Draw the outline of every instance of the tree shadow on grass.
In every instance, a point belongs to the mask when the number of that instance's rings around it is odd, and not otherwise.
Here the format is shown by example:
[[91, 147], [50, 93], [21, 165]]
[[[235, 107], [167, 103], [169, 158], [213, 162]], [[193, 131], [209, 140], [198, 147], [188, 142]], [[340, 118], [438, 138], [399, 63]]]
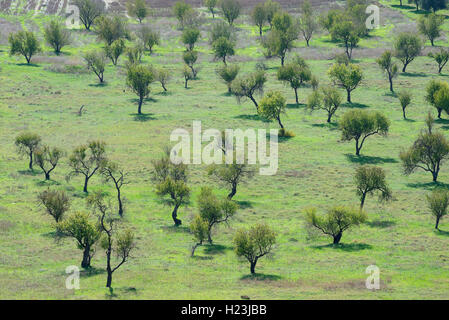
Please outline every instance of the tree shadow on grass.
[[91, 84], [87, 85], [90, 87], [105, 87], [109, 85], [105, 82], [101, 83]]
[[191, 257], [192, 259], [196, 260], [205, 261], [211, 260], [215, 259], [211, 256], [203, 256], [193, 255], [195, 256]]
[[244, 209], [253, 208], [252, 202], [250, 201], [235, 201], [238, 205], [240, 209]]
[[449, 237], [449, 232], [447, 231], [442, 230], [440, 229], [441, 230], [436, 230], [434, 231], [436, 235], [441, 236]]
[[408, 187], [415, 188], [430, 190], [431, 190], [435, 188], [442, 188], [449, 189], [449, 184], [440, 182], [430, 182], [424, 183], [419, 182], [415, 183], [408, 183], [406, 184]]
[[411, 9], [415, 9], [415, 7], [414, 6], [406, 5], [391, 5], [391, 7], [401, 9], [405, 9], [409, 10]]
[[366, 222], [367, 225], [373, 228], [379, 228], [383, 229], [384, 228], [388, 228], [393, 226], [397, 224], [396, 223], [395, 221], [381, 220], [377, 220], [379, 219], [371, 221]]
[[402, 119], [406, 122], [408, 122], [412, 123], [416, 122], [416, 120], [408, 118], [404, 119]]
[[146, 122], [152, 120], [156, 120], [156, 119], [153, 115], [155, 114], [151, 113], [143, 113], [141, 114], [136, 113], [130, 114], [130, 115], [134, 117], [134, 121], [141, 122]]
[[268, 123], [271, 122], [271, 121], [265, 118], [260, 116], [261, 115], [254, 114], [252, 115], [240, 115], [233, 117], [236, 119], [251, 120], [256, 121], [260, 121]]
[[42, 174], [42, 173], [37, 171], [23, 170], [19, 170], [18, 173], [22, 175], [32, 176], [36, 176]]
[[23, 63], [19, 63], [15, 65], [20, 66], [35, 67], [39, 67], [39, 66], [38, 64], [30, 63], [31, 64]]
[[209, 255], [219, 254], [223, 254], [226, 250], [230, 250], [232, 248], [227, 247], [227, 246], [215, 244], [210, 244], [212, 245], [208, 245], [204, 246], [204, 253], [205, 253]]
[[325, 123], [316, 124], [312, 124], [312, 127], [323, 128], [328, 128], [328, 129], [333, 131], [338, 129], [338, 123], [333, 122], [329, 123], [325, 122]]
[[57, 181], [51, 180], [44, 180], [36, 182], [36, 185], [41, 187], [44, 186], [57, 186], [61, 185], [61, 183]]
[[282, 279], [282, 277], [278, 275], [264, 274], [260, 273], [257, 273], [253, 274], [244, 275], [239, 279], [241, 280], [260, 281], [276, 281]]
[[82, 269], [80, 272], [80, 277], [88, 277], [102, 274], [106, 273], [106, 270], [102, 268], [100, 268], [92, 267], [92, 266], [87, 269]]
[[179, 232], [190, 233], [190, 228], [186, 226], [180, 225], [182, 226], [176, 226], [173, 225], [169, 226], [162, 226], [161, 229], [168, 232], [175, 233]]
[[162, 96], [170, 96], [174, 94], [170, 91], [162, 91], [158, 93], [155, 95]]
[[297, 104], [295, 103], [293, 104], [287, 104], [286, 108], [287, 107], [289, 109], [296, 109], [305, 108], [306, 106], [306, 104], [301, 103]]
[[449, 125], [449, 119], [436, 119], [434, 122], [438, 124], [440, 124]]
[[356, 108], [361, 109], [368, 108], [371, 107], [365, 104], [350, 102], [352, 103], [345, 102], [342, 106], [346, 108]]
[[402, 76], [411, 77], [429, 77], [429, 74], [423, 73], [414, 73], [405, 72], [401, 73]]
[[364, 250], [368, 249], [372, 249], [372, 246], [368, 244], [362, 243], [351, 243], [347, 244], [342, 243], [340, 244], [334, 245], [336, 244], [331, 244], [315, 246], [311, 247], [320, 250], [328, 248], [336, 250], [339, 250], [347, 252], [352, 252]]
[[399, 162], [396, 159], [392, 158], [382, 157], [366, 156], [360, 155], [362, 156], [357, 156], [353, 154], [345, 154], [346, 158], [353, 163], [357, 163], [362, 165], [367, 164], [376, 164], [391, 163], [395, 163]]

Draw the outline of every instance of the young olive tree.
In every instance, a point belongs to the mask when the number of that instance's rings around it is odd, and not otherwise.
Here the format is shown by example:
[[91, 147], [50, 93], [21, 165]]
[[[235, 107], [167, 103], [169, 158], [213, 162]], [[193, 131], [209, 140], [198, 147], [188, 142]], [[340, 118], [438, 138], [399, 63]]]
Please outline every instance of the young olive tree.
[[93, 71], [98, 78], [100, 82], [100, 83], [104, 83], [104, 73], [107, 61], [107, 57], [105, 52], [97, 51], [90, 51], [84, 55], [84, 61], [85, 59], [87, 65], [87, 69]]
[[100, 41], [105, 41], [106, 45], [111, 45], [115, 40], [122, 39], [129, 39], [130, 35], [128, 29], [127, 22], [119, 16], [102, 16], [96, 19], [95, 31]]
[[77, 212], [67, 218], [63, 221], [57, 224], [57, 229], [58, 233], [68, 237], [74, 238], [76, 241], [78, 249], [83, 250], [83, 256], [81, 264], [81, 268], [87, 269], [91, 267], [91, 260], [95, 252], [95, 245], [100, 238], [101, 234], [101, 230], [99, 229], [99, 225], [93, 222], [89, 214]]
[[56, 223], [58, 223], [62, 220], [65, 213], [69, 210], [70, 206], [70, 200], [67, 194], [62, 190], [52, 190], [48, 189], [48, 190], [42, 192], [38, 194], [38, 203], [44, 207], [46, 212], [51, 216], [52, 216]]
[[217, 40], [221, 38], [225, 38], [231, 41], [235, 41], [235, 33], [234, 28], [223, 21], [218, 21], [220, 22], [213, 23], [210, 30], [209, 35], [209, 42], [211, 45]]
[[144, 100], [150, 93], [150, 85], [154, 80], [154, 72], [153, 68], [147, 66], [141, 65], [132, 65], [128, 68], [127, 75], [126, 84], [138, 97], [138, 114], [141, 115], [142, 113], [142, 107]]
[[363, 209], [366, 198], [366, 196], [372, 194], [377, 191], [379, 194], [379, 200], [383, 201], [391, 199], [392, 193], [386, 181], [386, 177], [385, 173], [383, 169], [375, 166], [364, 165], [357, 168], [354, 179], [356, 186], [356, 192], [360, 199], [361, 203], [359, 208]]
[[209, 243], [212, 244], [213, 243], [212, 236], [212, 228], [216, 225], [223, 223], [228, 223], [229, 219], [233, 217], [237, 210], [237, 204], [228, 199], [221, 200], [216, 197], [211, 188], [207, 187], [203, 187], [201, 190], [200, 195], [198, 199], [198, 204], [200, 217], [207, 223], [207, 238]]
[[33, 171], [33, 157], [41, 142], [41, 137], [34, 133], [29, 132], [25, 132], [18, 135], [15, 140], [15, 144], [17, 148], [18, 153], [22, 156], [26, 155], [29, 159], [29, 170]]
[[184, 29], [181, 37], [181, 41], [186, 45], [188, 51], [193, 51], [196, 43], [197, 43], [201, 35], [200, 30], [194, 27], [190, 27], [192, 28], [188, 28]]
[[220, 67], [219, 67], [216, 72], [217, 72], [218, 76], [225, 82], [228, 88], [228, 93], [232, 93], [231, 87], [233, 82], [236, 78], [238, 74], [240, 69], [238, 65], [225, 65]]
[[188, 81], [195, 79], [195, 76], [190, 68], [186, 65], [184, 65], [184, 67], [182, 71], [182, 74], [184, 78], [185, 82], [185, 89], [188, 89]]
[[83, 192], [88, 193], [88, 182], [96, 173], [102, 169], [107, 162], [106, 151], [106, 144], [101, 141], [92, 141], [87, 144], [79, 146], [80, 147], [75, 148], [72, 154], [69, 159], [69, 166], [71, 167], [72, 171], [69, 173], [68, 178], [69, 179], [73, 176], [82, 174], [84, 177], [84, 183]]
[[[443, 110], [449, 113], [449, 109], [444, 109], [445, 105], [442, 105], [442, 102], [444, 102], [443, 98], [445, 97], [445, 91], [446, 93], [449, 89], [449, 84], [446, 82], [439, 80], [432, 79], [428, 84], [426, 87], [426, 93], [425, 100], [437, 109], [438, 114], [438, 118], [441, 119], [441, 114]], [[436, 94], [441, 91], [440, 96], [439, 103], [437, 103], [436, 98]]]
[[224, 65], [227, 65], [226, 58], [235, 54], [235, 43], [232, 41], [224, 37], [222, 37], [218, 39], [212, 44], [212, 46], [214, 53], [216, 59], [220, 59], [223, 61]]
[[215, 165], [210, 166], [208, 170], [208, 175], [213, 176], [220, 181], [224, 185], [229, 188], [229, 193], [227, 197], [230, 201], [236, 195], [237, 191], [237, 187], [242, 183], [253, 177], [254, 171], [249, 168], [247, 164], [238, 164], [235, 162], [231, 164]]
[[92, 25], [94, 24], [95, 20], [103, 14], [105, 10], [105, 6], [103, 1], [99, 0], [74, 0], [73, 2], [75, 6], [77, 6], [79, 10], [79, 18], [83, 24], [86, 30], [90, 30]]
[[58, 164], [64, 153], [62, 150], [56, 147], [52, 148], [46, 145], [44, 145], [37, 148], [34, 153], [34, 163], [39, 166], [45, 175], [45, 180], [50, 180], [50, 176], [51, 172], [55, 169]]
[[174, 164], [170, 158], [170, 150], [166, 150], [163, 156], [158, 160], [153, 161], [154, 172], [153, 173], [153, 177], [156, 183], [156, 194], [165, 202], [169, 205], [173, 206], [172, 218], [176, 226], [180, 226], [183, 222], [178, 217], [178, 211], [181, 206], [189, 203], [190, 195], [191, 191], [187, 184], [187, 180], [188, 172], [187, 167], [184, 163]]
[[267, 21], [267, 14], [263, 3], [258, 3], [253, 9], [251, 13], [251, 17], [253, 22], [259, 29], [259, 34], [261, 38], [263, 34], [263, 28], [265, 24]]
[[240, 0], [221, 0], [220, 3], [221, 12], [223, 16], [224, 19], [232, 26], [235, 20], [239, 17], [241, 9], [241, 5], [239, 1]]
[[155, 75], [156, 79], [161, 85], [165, 93], [166, 92], [168, 91], [167, 86], [167, 84], [171, 78], [171, 72], [168, 70], [164, 68], [161, 68], [156, 70], [156, 74]]
[[272, 229], [265, 224], [257, 224], [248, 230], [242, 229], [238, 230], [233, 240], [235, 251], [237, 256], [246, 258], [250, 264], [250, 270], [251, 274], [255, 274], [255, 268], [258, 260], [271, 252], [276, 240], [276, 235]]
[[447, 211], [449, 203], [449, 192], [446, 190], [438, 188], [433, 190], [430, 194], [426, 196], [429, 208], [431, 213], [436, 219], [435, 224], [435, 229], [439, 231], [439, 223], [442, 218], [447, 215]]
[[278, 91], [270, 91], [265, 95], [261, 101], [259, 109], [259, 114], [265, 118], [269, 120], [276, 120], [281, 128], [281, 132], [284, 132], [284, 126], [281, 121], [281, 114], [285, 113], [286, 107], [286, 100], [282, 93]]
[[328, 73], [331, 80], [337, 85], [345, 89], [347, 93], [347, 102], [351, 104], [351, 95], [352, 91], [356, 89], [363, 79], [363, 75], [362, 70], [359, 66], [349, 63], [348, 65], [342, 64], [335, 64], [329, 69]]
[[420, 133], [417, 139], [409, 149], [401, 152], [399, 156], [403, 164], [404, 174], [408, 175], [419, 169], [432, 173], [433, 182], [437, 182], [438, 176], [442, 165], [449, 157], [449, 142], [443, 134], [439, 132], [433, 132], [432, 128], [433, 124], [433, 120], [429, 114], [427, 122], [428, 128]]
[[372, 112], [361, 110], [352, 110], [345, 113], [339, 123], [339, 127], [342, 132], [342, 141], [350, 141], [354, 139], [356, 143], [356, 155], [359, 156], [364, 143], [368, 137], [377, 134], [384, 136], [388, 134], [390, 123], [388, 119], [382, 114], [378, 112]]
[[342, 43], [345, 48], [345, 52], [349, 60], [353, 59], [352, 58], [353, 49], [355, 48], [360, 40], [360, 35], [358, 29], [354, 25], [352, 21], [348, 20], [342, 20], [344, 21], [339, 21], [335, 23], [332, 27], [331, 32], [332, 39]]
[[391, 51], [387, 50], [379, 57], [376, 61], [379, 66], [385, 73], [389, 81], [390, 85], [390, 91], [394, 93], [393, 84], [393, 79], [397, 76], [398, 72], [398, 67], [396, 63], [392, 60], [393, 54]]
[[108, 58], [111, 59], [112, 63], [116, 66], [118, 62], [119, 57], [123, 54], [126, 48], [125, 43], [123, 39], [117, 39], [110, 45], [106, 45], [105, 49], [105, 53]]
[[101, 169], [101, 173], [106, 183], [107, 182], [112, 182], [117, 192], [118, 209], [118, 213], [121, 218], [124, 212], [122, 196], [122, 187], [130, 183], [126, 180], [127, 174], [117, 163], [111, 161], [107, 161]]
[[403, 114], [404, 121], [406, 118], [406, 109], [411, 103], [413, 95], [408, 91], [402, 90], [404, 91], [402, 91], [398, 93], [398, 98], [400, 102]]
[[132, 66], [140, 64], [144, 53], [144, 47], [139, 44], [133, 47], [127, 48], [126, 53], [128, 60], [126, 64], [127, 69], [128, 69]]
[[18, 31], [20, 32], [10, 34], [8, 39], [10, 46], [10, 52], [9, 50], [10, 55], [20, 55], [24, 56], [28, 64], [30, 64], [32, 56], [41, 51], [40, 45], [38, 41], [33, 32], [29, 31]]
[[321, 109], [327, 112], [327, 122], [330, 123], [333, 116], [336, 112], [342, 103], [343, 98], [342, 97], [338, 90], [333, 87], [328, 86], [321, 88], [321, 92], [318, 90], [313, 91], [308, 98], [307, 104], [307, 108], [312, 111], [317, 109]]
[[280, 4], [278, 2], [270, 0], [266, 0], [264, 4], [264, 8], [266, 13], [266, 17], [267, 21], [271, 28], [273, 27], [273, 23], [272, 22], [276, 13], [280, 12], [282, 8]]
[[216, 7], [219, 1], [220, 0], [205, 0], [204, 3], [205, 6], [209, 11], [212, 15], [213, 19], [215, 19], [215, 13]]
[[449, 50], [445, 50], [444, 48], [440, 48], [440, 52], [435, 52], [437, 53], [430, 52], [428, 55], [428, 57], [432, 58], [438, 65], [438, 74], [441, 74], [442, 70], [445, 66], [449, 60]]
[[191, 255], [191, 257], [193, 257], [197, 248], [197, 247], [202, 245], [205, 240], [206, 242], [208, 235], [208, 223], [198, 214], [196, 214], [190, 226], [190, 230], [193, 235], [195, 243], [192, 248]]
[[435, 14], [432, 14], [422, 17], [418, 20], [418, 29], [421, 34], [428, 38], [428, 39], [431, 43], [432, 46], [434, 46], [434, 40], [439, 37], [440, 37], [441, 33], [441, 27], [443, 24], [445, 19], [444, 16], [439, 16]]
[[148, 16], [150, 12], [150, 8], [147, 5], [145, 0], [134, 0], [127, 3], [127, 11], [129, 15], [136, 18], [139, 22], [140, 23]]
[[299, 57], [297, 57], [290, 62], [279, 68], [277, 75], [277, 79], [289, 85], [295, 91], [295, 96], [296, 104], [299, 104], [298, 89], [304, 84], [310, 81], [312, 77], [312, 74], [309, 67], [305, 61], [305, 60]]
[[160, 34], [157, 32], [152, 30], [150, 27], [146, 26], [142, 26], [137, 32], [137, 37], [140, 39], [143, 44], [144, 48], [144, 50], [149, 50], [150, 54], [153, 52], [154, 46], [159, 45], [160, 43]]
[[187, 24], [189, 15], [191, 15], [194, 10], [191, 6], [192, 5], [188, 4], [184, 1], [179, 1], [174, 4], [174, 5], [172, 9], [174, 14], [178, 21], [181, 28], [182, 30]]
[[333, 245], [339, 244], [343, 234], [343, 232], [355, 226], [365, 223], [367, 219], [367, 215], [361, 210], [353, 208], [341, 206], [334, 206], [324, 215], [318, 215], [315, 208], [308, 209], [306, 212], [306, 217], [307, 227], [311, 230], [315, 229], [320, 231], [324, 234], [333, 237]]
[[195, 67], [195, 64], [198, 60], [198, 52], [196, 51], [185, 51], [183, 55], [183, 59], [184, 61], [186, 66], [190, 69], [192, 74], [193, 74], [193, 79], [195, 79], [197, 77], [198, 71]]
[[421, 52], [422, 46], [422, 42], [420, 38], [416, 34], [403, 32], [405, 33], [400, 33], [394, 42], [394, 49], [395, 55], [403, 64], [402, 72], [406, 72], [407, 67]]
[[299, 27], [308, 47], [311, 39], [313, 35], [318, 29], [318, 23], [317, 18], [313, 11], [312, 7], [309, 0], [305, 0], [302, 5], [301, 10], [301, 14], [299, 20]]
[[49, 45], [53, 48], [56, 55], [60, 54], [63, 47], [70, 44], [71, 42], [70, 32], [67, 30], [62, 22], [58, 20], [53, 20], [45, 26], [44, 31], [44, 36], [47, 43]]
[[256, 93], [262, 94], [264, 85], [267, 80], [267, 77], [264, 70], [258, 70], [253, 73], [238, 77], [233, 82], [231, 86], [231, 91], [237, 98], [239, 102], [244, 98], [249, 98], [255, 105], [257, 110], [259, 110], [259, 106], [255, 98]]
[[[125, 263], [127, 262], [130, 256], [130, 253], [135, 246], [134, 233], [128, 229], [118, 232], [116, 222], [116, 220], [111, 212], [110, 205], [107, 204], [105, 197], [102, 191], [98, 191], [87, 197], [87, 202], [88, 206], [92, 207], [94, 212], [98, 214], [100, 229], [104, 235], [101, 239], [100, 243], [106, 254], [106, 265], [107, 277], [106, 288], [112, 288], [112, 279], [113, 273]], [[112, 264], [112, 258], [114, 254], [118, 257], [118, 262], [114, 267]]]

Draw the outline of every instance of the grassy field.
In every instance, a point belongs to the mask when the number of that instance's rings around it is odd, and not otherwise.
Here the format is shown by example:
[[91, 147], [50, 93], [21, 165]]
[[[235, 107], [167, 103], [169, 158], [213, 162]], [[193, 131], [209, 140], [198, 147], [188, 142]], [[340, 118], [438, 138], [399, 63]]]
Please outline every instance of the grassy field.
[[[365, 78], [362, 85], [353, 92], [353, 104], [346, 104], [338, 111], [332, 124], [326, 124], [326, 115], [321, 112], [308, 113], [303, 103], [312, 88], [300, 88], [300, 106], [294, 105], [294, 92], [275, 79], [280, 63], [278, 59], [265, 61], [256, 36], [256, 29], [248, 24], [247, 17], [238, 21], [238, 50], [231, 62], [240, 64], [242, 73], [254, 70], [256, 62], [263, 61], [269, 66], [266, 90], [281, 90], [288, 99], [289, 107], [283, 123], [297, 136], [279, 143], [279, 170], [276, 176], [256, 176], [240, 188], [235, 199], [241, 206], [229, 227], [220, 226], [214, 236], [215, 245], [198, 247], [195, 259], [189, 256], [193, 240], [187, 227], [197, 210], [196, 203], [201, 185], [211, 185], [223, 197], [227, 191], [207, 175], [205, 166], [190, 166], [190, 185], [193, 189], [192, 204], [179, 210], [184, 226], [176, 228], [171, 225], [170, 209], [158, 200], [151, 177], [151, 161], [159, 157], [174, 128], [191, 128], [193, 120], [201, 120], [204, 128], [260, 129], [277, 128], [277, 124], [260, 121], [251, 102], [238, 103], [214, 72], [221, 62], [215, 62], [207, 41], [208, 20], [202, 28], [203, 38], [199, 46], [201, 67], [198, 80], [191, 81], [188, 90], [183, 87], [180, 33], [173, 18], [157, 18], [150, 23], [161, 30], [163, 41], [143, 62], [166, 67], [173, 71], [166, 95], [157, 83], [152, 84], [152, 93], [143, 107], [144, 116], [137, 116], [136, 98], [125, 85], [124, 57], [116, 68], [110, 63], [105, 73], [106, 85], [98, 85], [95, 75], [77, 67], [63, 73], [60, 65], [84, 65], [80, 55], [87, 50], [101, 47], [94, 34], [73, 30], [74, 45], [65, 48], [62, 57], [55, 57], [47, 46], [29, 67], [22, 57], [10, 57], [4, 40], [0, 48], [0, 299], [239, 299], [242, 295], [255, 299], [446, 299], [449, 291], [449, 222], [442, 220], [441, 232], [435, 232], [424, 196], [434, 188], [430, 175], [420, 172], [407, 177], [403, 175], [398, 153], [410, 145], [424, 126], [425, 115], [431, 108], [424, 100], [424, 89], [430, 78], [449, 79], [449, 70], [438, 76], [434, 62], [425, 56], [419, 57], [395, 81], [396, 89], [409, 88], [415, 96], [408, 112], [409, 121], [403, 120], [398, 98], [388, 92], [388, 82], [374, 60], [380, 52], [389, 47], [396, 32], [413, 24], [417, 16], [411, 8], [401, 9], [393, 6], [381, 8], [381, 28], [373, 32], [354, 53], [355, 62], [363, 68]], [[44, 182], [41, 172], [28, 172], [26, 159], [18, 157], [13, 140], [22, 131], [38, 132], [47, 144], [59, 147], [70, 153], [73, 148], [90, 140], [101, 139], [108, 144], [108, 156], [128, 169], [131, 183], [122, 189], [127, 202], [124, 223], [136, 233], [137, 246], [129, 262], [114, 274], [114, 297], [106, 290], [105, 255], [99, 248], [92, 262], [94, 269], [81, 275], [81, 290], [66, 290], [66, 266], [81, 264], [81, 253], [71, 239], [55, 242], [53, 221], [37, 206], [36, 195], [47, 187], [65, 189], [73, 199], [71, 212], [87, 210], [80, 176], [68, 182], [64, 179], [69, 171], [66, 156], [56, 169], [50, 182]], [[331, 246], [328, 238], [309, 239], [304, 226], [304, 208], [315, 205], [321, 212], [336, 204], [358, 205], [353, 179], [355, 168], [362, 163], [375, 164], [385, 169], [394, 197], [393, 201], [381, 205], [375, 197], [368, 198], [366, 205], [369, 221], [360, 227], [344, 233], [341, 246]], [[354, 143], [342, 142], [336, 123], [343, 113], [353, 108], [381, 111], [391, 120], [389, 137], [373, 137], [368, 140], [360, 158], [354, 156]], [[232, 247], [232, 237], [239, 227], [252, 225], [261, 221], [268, 223], [277, 232], [277, 243], [272, 257], [259, 260], [256, 277], [249, 276], [249, 265], [237, 258]], [[294, 51], [305, 57], [322, 85], [330, 82], [326, 73], [333, 61], [328, 58], [335, 52], [343, 52], [324, 33], [312, 38], [310, 49], [301, 40]], [[9, 24], [40, 30], [49, 17], [27, 15], [17, 16], [0, 15], [0, 20]], [[375, 264], [381, 270], [381, 290], [371, 291], [365, 288], [365, 267]], [[91, 190], [105, 189], [114, 196], [114, 190], [97, 176], [91, 179]], [[447, 165], [442, 168], [440, 180], [443, 187], [449, 182], [449, 169]], [[435, 122], [444, 133], [449, 129], [449, 119]], [[447, 47], [447, 39], [443, 37], [435, 44]], [[80, 118], [76, 112], [85, 104], [85, 112]], [[449, 30], [448, 20], [443, 29]]]

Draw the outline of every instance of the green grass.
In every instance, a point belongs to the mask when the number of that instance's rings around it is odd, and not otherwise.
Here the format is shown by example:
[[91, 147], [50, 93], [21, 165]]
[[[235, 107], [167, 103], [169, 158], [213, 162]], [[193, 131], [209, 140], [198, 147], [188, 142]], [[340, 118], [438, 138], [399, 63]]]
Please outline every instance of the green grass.
[[[256, 108], [248, 101], [239, 105], [214, 73], [220, 62], [213, 62], [209, 46], [201, 46], [199, 79], [190, 82], [188, 91], [183, 88], [181, 57], [182, 47], [177, 39], [165, 39], [151, 57], [146, 56], [143, 62], [166, 67], [173, 71], [166, 95], [157, 83], [153, 83], [151, 97], [142, 108], [146, 118], [136, 118], [136, 98], [125, 85], [124, 58], [117, 67], [109, 65], [105, 73], [106, 85], [98, 86], [96, 76], [90, 73], [64, 74], [49, 71], [52, 56], [45, 47], [46, 60], [34, 66], [23, 65], [23, 57], [9, 57], [6, 46], [0, 46], [0, 156], [0, 299], [110, 299], [106, 286], [105, 256], [99, 248], [92, 261], [94, 270], [81, 276], [81, 290], [65, 290], [66, 266], [80, 264], [81, 253], [71, 239], [55, 243], [52, 220], [37, 205], [36, 194], [48, 187], [65, 189], [73, 199], [71, 212], [87, 210], [80, 176], [66, 183], [65, 176], [69, 171], [66, 157], [52, 175], [53, 181], [44, 183], [42, 173], [28, 173], [26, 159], [22, 159], [15, 153], [14, 138], [24, 130], [39, 132], [45, 143], [62, 148], [68, 152], [78, 145], [94, 139], [103, 139], [108, 145], [108, 155], [128, 169], [131, 183], [122, 190], [127, 200], [123, 224], [133, 229], [137, 237], [137, 246], [129, 262], [114, 273], [114, 294], [117, 299], [237, 299], [244, 295], [259, 299], [445, 299], [449, 288], [448, 233], [433, 231], [433, 220], [427, 212], [425, 196], [433, 187], [430, 175], [420, 172], [407, 177], [403, 175], [398, 153], [409, 146], [423, 127], [426, 114], [431, 108], [423, 99], [426, 83], [433, 78], [448, 79], [447, 71], [437, 77], [434, 63], [428, 57], [419, 57], [395, 81], [396, 89], [408, 88], [415, 95], [408, 111], [409, 121], [403, 121], [399, 101], [388, 92], [388, 82], [373, 59], [354, 59], [362, 66], [365, 76], [363, 84], [353, 92], [354, 105], [345, 105], [338, 110], [333, 124], [326, 124], [326, 115], [321, 112], [308, 113], [302, 105], [294, 106], [294, 91], [275, 80], [279, 59], [267, 60], [269, 79], [265, 90], [282, 90], [291, 105], [283, 119], [286, 128], [297, 135], [279, 144], [279, 170], [276, 176], [256, 176], [238, 190], [235, 200], [243, 205], [229, 226], [220, 226], [214, 236], [215, 246], [198, 247], [195, 259], [189, 256], [193, 241], [187, 227], [196, 211], [196, 201], [201, 185], [211, 185], [223, 197], [227, 192], [207, 175], [205, 166], [190, 166], [190, 184], [193, 190], [192, 205], [179, 209], [183, 227], [177, 229], [172, 226], [169, 209], [158, 200], [151, 178], [151, 161], [159, 156], [175, 128], [190, 128], [193, 120], [201, 120], [204, 128], [277, 128], [277, 124], [251, 120]], [[332, 247], [328, 238], [309, 239], [304, 226], [304, 208], [315, 205], [321, 212], [336, 204], [357, 205], [352, 175], [359, 162], [376, 164], [385, 169], [395, 198], [391, 203], [379, 204], [374, 196], [366, 201], [369, 223], [343, 234], [341, 247]], [[335, 123], [345, 111], [357, 107], [381, 111], [392, 121], [388, 138], [369, 137], [359, 159], [354, 156], [354, 143], [342, 143]], [[277, 243], [272, 257], [261, 259], [257, 266], [258, 278], [248, 277], [249, 265], [235, 257], [231, 240], [237, 228], [249, 226], [262, 221], [267, 223], [277, 231]], [[76, 59], [81, 53], [101, 46], [92, 34], [75, 31], [75, 46], [65, 48], [63, 58]], [[259, 46], [244, 46], [237, 51], [242, 73], [253, 70], [262, 55]], [[381, 290], [373, 292], [365, 288], [365, 268], [374, 263], [381, 269]], [[369, 48], [383, 42], [386, 48], [392, 45], [388, 25], [361, 43]], [[329, 83], [326, 73], [332, 62], [328, 60], [308, 60], [313, 72], [323, 85]], [[104, 188], [114, 196], [114, 189], [96, 176], [91, 180], [90, 191]], [[316, 47], [336, 47], [325, 35], [321, 35], [310, 43]], [[17, 16], [8, 19], [40, 24], [48, 18]], [[238, 36], [257, 37], [254, 27], [245, 27]], [[449, 183], [449, 169], [444, 165], [440, 178], [441, 183]], [[447, 132], [449, 120], [443, 120], [436, 123], [443, 132]], [[303, 104], [311, 88], [301, 88], [300, 99]], [[449, 232], [449, 223], [443, 220], [440, 228]], [[85, 113], [79, 118], [76, 113], [85, 104]]]

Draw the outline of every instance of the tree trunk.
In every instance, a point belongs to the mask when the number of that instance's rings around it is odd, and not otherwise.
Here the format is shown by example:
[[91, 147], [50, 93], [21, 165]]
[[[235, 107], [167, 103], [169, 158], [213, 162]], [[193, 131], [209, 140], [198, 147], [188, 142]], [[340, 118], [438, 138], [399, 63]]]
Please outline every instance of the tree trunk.
[[45, 180], [48, 181], [50, 180], [50, 173], [49, 172], [45, 172]]
[[307, 48], [308, 46], [309, 48], [309, 43], [310, 39], [306, 39]]
[[360, 140], [356, 139], [356, 155], [359, 156], [360, 156], [360, 152], [359, 141]]
[[179, 206], [180, 205], [176, 204], [173, 210], [172, 214], [172, 218], [175, 224], [175, 226], [179, 226], [183, 223], [182, 222], [181, 220], [177, 218], [177, 213]]
[[433, 180], [433, 182], [437, 182], [438, 174], [438, 172], [432, 172]]
[[366, 193], [363, 193], [361, 199], [360, 209], [363, 209], [366, 197]]
[[347, 102], [350, 103], [351, 103], [351, 92], [348, 88], [347, 90]]
[[84, 186], [83, 191], [84, 193], [88, 193], [88, 185], [89, 177], [87, 176], [85, 176]]
[[294, 88], [295, 94], [296, 104], [299, 105], [299, 100], [298, 95], [297, 88]]
[[255, 268], [257, 263], [257, 259], [256, 259], [250, 263], [250, 270], [251, 274], [255, 274]]
[[436, 221], [435, 229], [439, 230], [438, 225], [439, 227], [439, 223], [440, 217], [438, 217], [437, 216]]
[[406, 72], [406, 68], [408, 64], [406, 63], [404, 63], [403, 67], [402, 72]]
[[120, 188], [117, 188], [117, 193], [119, 209], [119, 213], [118, 211], [120, 217], [124, 216], [123, 215], [123, 206], [121, 198], [121, 193]]
[[263, 34], [263, 27], [261, 26], [259, 26], [259, 30], [260, 36], [261, 38]]
[[333, 113], [328, 113], [327, 123], [330, 123], [331, 122], [332, 114]]
[[432, 39], [429, 41], [431, 42], [431, 46], [434, 46], [434, 40]]
[[333, 244], [339, 244], [340, 241], [342, 236], [342, 232], [338, 233], [337, 235], [333, 236]]
[[252, 95], [249, 97], [251, 101], [255, 104], [257, 111], [259, 110], [259, 107], [257, 102]]
[[139, 99], [138, 109], [138, 113], [139, 115], [142, 114], [141, 110], [143, 102], [143, 96], [140, 96]]
[[438, 114], [438, 119], [442, 119], [441, 118], [442, 109], [441, 108], [437, 108]]
[[29, 168], [32, 172], [33, 170], [33, 154], [32, 150], [29, 154]]
[[406, 118], [406, 115], [405, 108], [402, 109], [403, 113], [403, 117], [405, 121]]
[[162, 86], [165, 92], [167, 92], [168, 91], [165, 85], [163, 83]]
[[208, 228], [208, 242], [211, 244], [213, 244], [213, 239], [212, 241], [211, 232], [212, 226], [211, 224]]
[[390, 87], [390, 91], [393, 92], [394, 92], [393, 85], [393, 81], [391, 77], [389, 77]]
[[227, 197], [229, 200], [233, 200], [232, 199], [235, 195], [237, 191], [237, 185], [234, 184], [232, 187], [232, 189], [230, 193], [229, 193]]
[[86, 269], [90, 267], [90, 259], [91, 261], [90, 252], [90, 246], [86, 246], [84, 249], [83, 254], [83, 259], [81, 264], [82, 268]]
[[284, 66], [285, 58], [285, 56], [281, 56], [281, 65]]

